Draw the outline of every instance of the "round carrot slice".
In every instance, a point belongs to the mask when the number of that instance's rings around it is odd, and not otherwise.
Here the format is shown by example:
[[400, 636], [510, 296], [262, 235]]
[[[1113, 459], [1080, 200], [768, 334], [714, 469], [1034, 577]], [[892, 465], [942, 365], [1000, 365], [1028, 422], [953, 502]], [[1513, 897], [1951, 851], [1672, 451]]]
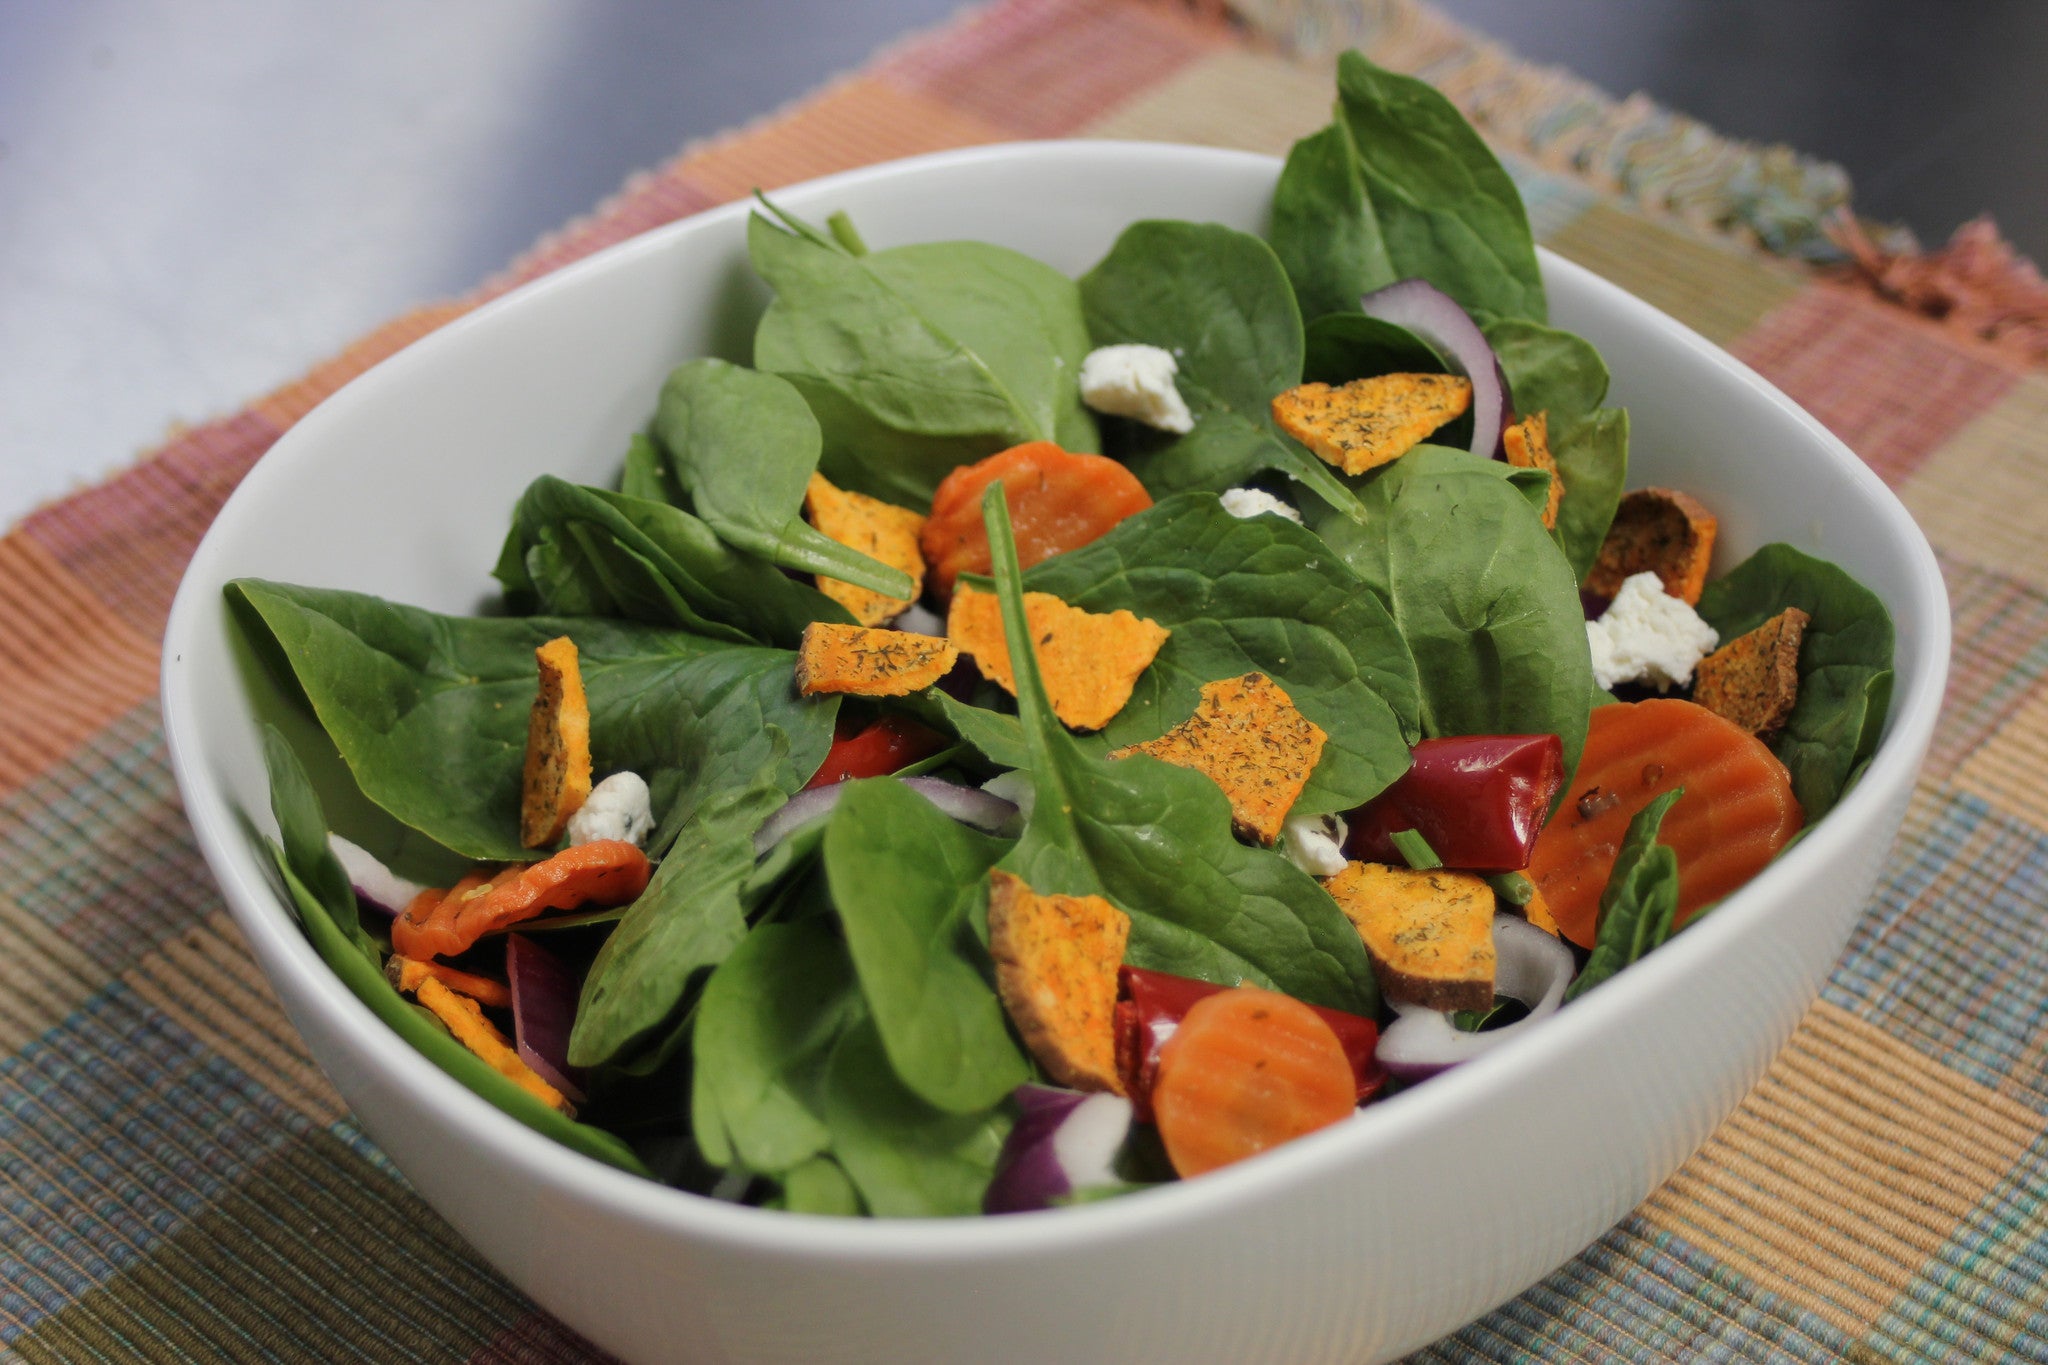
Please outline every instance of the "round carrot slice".
[[1150, 1098], [1161, 1140], [1176, 1171], [1186, 1178], [1238, 1161], [1345, 1118], [1356, 1106], [1355, 1076], [1335, 1032], [1311, 1007], [1291, 997], [1252, 987], [1239, 987], [1199, 999], [1188, 1011], [1161, 1052]]
[[980, 505], [983, 492], [996, 478], [1003, 481], [1022, 568], [1087, 544], [1110, 531], [1125, 518], [1152, 505], [1150, 494], [1123, 465], [1100, 455], [1070, 453], [1048, 440], [1022, 444], [951, 471], [938, 488], [920, 539], [930, 583], [942, 600], [949, 597], [959, 572], [990, 573], [992, 561]]
[[644, 890], [651, 876], [651, 863], [636, 845], [620, 840], [598, 840], [568, 848], [539, 863], [509, 866], [488, 879], [473, 873], [435, 900], [423, 892], [392, 925], [392, 946], [401, 955], [422, 960], [460, 954], [491, 930], [538, 916], [549, 909], [572, 910], [591, 903], [605, 908], [630, 902]]
[[1695, 910], [1732, 892], [1758, 873], [1801, 827], [1804, 818], [1784, 766], [1761, 741], [1715, 713], [1681, 699], [1654, 699], [1594, 708], [1582, 760], [1564, 800], [1537, 839], [1528, 871], [1564, 936], [1582, 947], [1592, 948], [1597, 932], [1600, 900], [1630, 820], [1657, 795], [1681, 786], [1685, 792], [1662, 821], [1658, 839], [1677, 854], [1680, 891], [1676, 922], [1682, 924]]

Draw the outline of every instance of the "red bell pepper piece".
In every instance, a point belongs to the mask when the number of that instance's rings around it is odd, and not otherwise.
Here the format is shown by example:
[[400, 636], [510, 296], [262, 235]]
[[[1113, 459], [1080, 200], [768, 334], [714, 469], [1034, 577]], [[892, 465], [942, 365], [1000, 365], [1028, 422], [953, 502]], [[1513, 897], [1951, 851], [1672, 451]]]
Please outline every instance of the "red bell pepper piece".
[[1389, 838], [1396, 831], [1416, 829], [1448, 868], [1478, 872], [1506, 872], [1524, 870], [1563, 778], [1562, 745], [1557, 735], [1465, 736], [1426, 740], [1414, 746], [1412, 768], [1377, 798], [1352, 813], [1346, 851], [1350, 858], [1401, 865], [1404, 861]]
[[[1150, 1095], [1161, 1051], [1183, 1017], [1197, 1001], [1228, 988], [1216, 984], [1126, 965], [1119, 968], [1119, 997], [1113, 1018], [1117, 1067], [1138, 1121], [1151, 1122]], [[1375, 1021], [1361, 1016], [1314, 1005], [1309, 1007], [1333, 1029], [1353, 1069], [1360, 1104], [1381, 1090], [1386, 1076], [1374, 1057], [1379, 1036]]]
[[826, 758], [804, 789], [820, 787], [848, 780], [888, 775], [937, 752], [948, 744], [942, 735], [916, 722], [896, 715], [883, 715], [855, 733], [836, 733]]

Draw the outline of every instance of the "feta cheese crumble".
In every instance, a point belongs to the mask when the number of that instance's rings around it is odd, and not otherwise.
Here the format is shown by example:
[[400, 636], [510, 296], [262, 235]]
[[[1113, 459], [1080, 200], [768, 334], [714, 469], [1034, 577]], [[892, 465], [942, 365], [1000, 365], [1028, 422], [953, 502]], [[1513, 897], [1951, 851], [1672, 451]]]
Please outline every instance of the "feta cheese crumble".
[[1094, 349], [1085, 357], [1080, 376], [1082, 400], [1097, 412], [1126, 417], [1170, 433], [1185, 434], [1193, 429], [1193, 416], [1173, 383], [1178, 367], [1173, 354], [1160, 347], [1144, 344], [1121, 344]]
[[639, 846], [653, 829], [649, 788], [641, 776], [629, 771], [622, 771], [609, 776], [595, 786], [583, 803], [571, 817], [567, 829], [568, 842], [572, 846], [608, 839], [622, 840]]
[[1650, 571], [1627, 577], [1603, 617], [1586, 625], [1596, 683], [1609, 689], [1622, 682], [1643, 682], [1663, 690], [1688, 683], [1698, 662], [1718, 646], [1718, 634], [1684, 601], [1665, 592], [1658, 576]]
[[1018, 823], [1028, 822], [1035, 805], [1035, 789], [1028, 774], [1020, 770], [1011, 770], [999, 774], [982, 784], [982, 790], [1018, 806]]
[[1236, 487], [1224, 491], [1220, 496], [1222, 507], [1234, 517], [1245, 519], [1264, 514], [1278, 515], [1302, 525], [1302, 518], [1297, 510], [1276, 496], [1256, 488]]
[[1280, 839], [1280, 850], [1289, 862], [1312, 877], [1327, 878], [1342, 872], [1347, 862], [1343, 849], [1349, 827], [1341, 817], [1332, 814], [1315, 816], [1290, 816], [1284, 823]]

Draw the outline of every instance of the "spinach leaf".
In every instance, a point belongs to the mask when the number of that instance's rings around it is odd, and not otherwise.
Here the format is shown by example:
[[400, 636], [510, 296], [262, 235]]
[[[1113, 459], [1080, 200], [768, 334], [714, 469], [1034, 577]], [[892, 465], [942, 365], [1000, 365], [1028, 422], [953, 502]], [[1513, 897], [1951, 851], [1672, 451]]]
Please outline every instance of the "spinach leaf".
[[1106, 257], [1081, 279], [1079, 292], [1094, 344], [1147, 343], [1171, 350], [1178, 361], [1177, 385], [1196, 421], [1190, 434], [1128, 455], [1125, 462], [1156, 497], [1196, 488], [1220, 492], [1267, 468], [1297, 479], [1330, 504], [1358, 516], [1356, 499], [1325, 463], [1277, 430], [1270, 413], [1271, 398], [1300, 382], [1304, 347], [1301, 316], [1281, 262], [1260, 238], [1219, 225], [1153, 220], [1127, 227]]
[[1305, 330], [1304, 380], [1339, 385], [1355, 379], [1393, 373], [1449, 373], [1449, 366], [1433, 348], [1403, 327], [1356, 312], [1327, 314], [1312, 321]]
[[1544, 291], [1526, 213], [1513, 182], [1481, 138], [1445, 97], [1421, 79], [1388, 72], [1349, 50], [1338, 61], [1338, 116], [1348, 127], [1388, 256], [1398, 278], [1421, 276], [1468, 308], [1542, 322], [1547, 317]]
[[882, 779], [851, 783], [831, 816], [823, 844], [826, 874], [868, 1010], [896, 1076], [925, 1103], [952, 1114], [972, 1114], [997, 1104], [1032, 1073], [1010, 1034], [1003, 1009], [980, 968], [961, 951], [969, 920], [985, 901], [988, 872], [1007, 849], [1006, 842], [973, 832], [944, 815], [929, 800], [896, 780]]
[[326, 844], [325, 816], [302, 766], [279, 731], [265, 726], [264, 755], [271, 782], [273, 809], [284, 844], [265, 842], [301, 924], [316, 951], [355, 996], [399, 1036], [475, 1094], [531, 1128], [589, 1157], [637, 1174], [648, 1174], [628, 1146], [610, 1133], [573, 1120], [537, 1100], [462, 1045], [436, 1021], [406, 1002], [384, 976], [378, 950], [363, 930], [348, 879]]
[[240, 579], [226, 586], [229, 601], [274, 642], [365, 795], [394, 817], [460, 854], [485, 861], [528, 858], [516, 835], [529, 709], [536, 689], [535, 647], [565, 633], [576, 641], [590, 710], [593, 761], [600, 773], [630, 769], [645, 776], [664, 805], [668, 835], [687, 814], [677, 789], [746, 781], [766, 767], [792, 792], [824, 761], [837, 708], [834, 700], [798, 698], [790, 684], [793, 659], [786, 651], [726, 644], [686, 633], [600, 619], [451, 617], [354, 593]]
[[709, 525], [680, 507], [542, 476], [522, 493], [495, 573], [515, 610], [538, 609], [553, 615], [612, 616], [683, 629], [716, 639], [795, 646], [809, 621], [853, 622], [836, 602], [786, 575], [768, 561], [726, 545]]
[[1664, 816], [1683, 794], [1682, 787], [1658, 795], [1631, 820], [1602, 894], [1596, 942], [1590, 957], [1565, 992], [1564, 1001], [1572, 1001], [1670, 939], [1679, 897], [1678, 862], [1674, 849], [1656, 840]]
[[851, 963], [829, 924], [816, 920], [793, 924], [761, 924], [710, 974], [696, 1012], [694, 1028], [691, 1119], [699, 1148], [711, 1164], [780, 1176], [827, 1150], [831, 1136], [822, 1116], [824, 1069], [857, 1004]]
[[716, 359], [699, 359], [676, 367], [663, 384], [654, 424], [676, 482], [690, 497], [696, 514], [726, 542], [784, 568], [828, 576], [900, 599], [913, 595], [909, 575], [829, 538], [801, 519], [800, 510], [823, 444], [819, 426], [800, 393], [785, 380]]
[[749, 222], [748, 241], [755, 268], [778, 294], [758, 325], [754, 364], [788, 378], [806, 398], [823, 429], [825, 473], [841, 485], [917, 506], [926, 505], [941, 478], [958, 464], [1031, 439], [1050, 439], [1076, 451], [1099, 448], [1094, 419], [1079, 399], [1078, 376], [1089, 346], [1074, 282], [1050, 267], [1004, 248], [973, 242], [929, 243], [855, 255], [843, 243], [769, 204], [787, 230], [756, 214]]
[[686, 499], [669, 472], [667, 460], [651, 436], [644, 432], [636, 432], [630, 439], [623, 465], [619, 492], [629, 498], [681, 506]]
[[1575, 334], [1518, 318], [1490, 318], [1482, 328], [1508, 379], [1515, 410], [1520, 414], [1548, 413], [1549, 444], [1565, 489], [1553, 535], [1581, 582], [1592, 566], [1618, 506], [1627, 476], [1629, 425], [1627, 410], [1600, 408], [1608, 387], [1609, 373], [1596, 348]]
[[1809, 615], [1798, 659], [1799, 691], [1793, 711], [1771, 747], [1786, 767], [1809, 826], [1834, 806], [1876, 747], [1888, 709], [1893, 684], [1894, 630], [1890, 616], [1879, 598], [1839, 567], [1780, 543], [1769, 544], [1703, 591], [1698, 610], [1724, 643], [1755, 628], [1787, 607], [1798, 607]]
[[1363, 527], [1324, 512], [1310, 523], [1372, 590], [1386, 601], [1416, 661], [1422, 697], [1422, 726], [1425, 736], [1555, 733], [1562, 739], [1567, 786], [1583, 746], [1594, 683], [1575, 577], [1518, 480], [1498, 463], [1440, 447], [1421, 446], [1376, 472], [1360, 491], [1370, 515]]
[[[676, 1037], [676, 1016], [698, 974], [721, 963], [746, 937], [746, 899], [755, 865], [753, 833], [807, 779], [789, 773], [786, 763], [772, 762], [754, 768], [705, 772], [673, 804], [689, 812], [649, 884], [599, 950], [585, 981], [568, 1049], [569, 1061], [578, 1066], [610, 1065], [640, 1075], [659, 1064], [664, 1043]], [[770, 736], [778, 755], [786, 750], [786, 738], [778, 731]]]
[[1602, 408], [1550, 421], [1550, 446], [1565, 488], [1553, 534], [1578, 580], [1582, 582], [1597, 558], [1619, 504], [1627, 478], [1630, 423], [1626, 408]]
[[863, 1212], [859, 1195], [842, 1166], [829, 1156], [820, 1156], [795, 1167], [783, 1176], [783, 1189], [771, 1206], [791, 1212], [830, 1216], [857, 1217]]
[[1366, 188], [1348, 125], [1339, 120], [1292, 145], [1274, 193], [1269, 239], [1291, 282], [1302, 316], [1309, 320], [1336, 313], [1357, 313], [1361, 296], [1398, 279], [1387, 254]]
[[1016, 716], [963, 702], [935, 687], [905, 699], [907, 710], [936, 729], [954, 735], [991, 763], [1001, 768], [1021, 768], [1030, 762]]
[[1515, 410], [1523, 415], [1546, 411], [1554, 415], [1588, 413], [1602, 404], [1609, 385], [1609, 372], [1597, 349], [1576, 334], [1522, 318], [1500, 317], [1486, 319], [1481, 329], [1508, 379]]
[[1173, 632], [1104, 735], [1112, 746], [1150, 740], [1193, 713], [1203, 684], [1257, 670], [1273, 678], [1329, 738], [1296, 812], [1315, 814], [1352, 809], [1375, 796], [1407, 770], [1421, 721], [1415, 664], [1389, 612], [1313, 533], [1279, 516], [1234, 517], [1209, 493], [1174, 496], [1126, 520], [1104, 537], [1033, 567], [1023, 585], [1096, 613], [1122, 608], [1153, 619]]
[[[1066, 733], [1049, 708], [1034, 648], [1013, 655], [1021, 726], [1035, 798], [1023, 837], [1001, 864], [1041, 893], [1102, 894], [1131, 917], [1128, 963], [1234, 986], [1243, 978], [1318, 1003], [1371, 1016], [1378, 1008], [1375, 982], [1359, 936], [1319, 884], [1274, 852], [1241, 846], [1232, 835], [1228, 800], [1208, 776], [1141, 754], [1117, 761], [1090, 755]], [[1029, 640], [1011, 523], [998, 484], [983, 501], [1008, 639]]]
[[948, 1114], [927, 1104], [901, 1083], [893, 1072], [875, 1023], [862, 1021], [842, 1037], [832, 1056], [826, 1079], [824, 1111], [833, 1139], [832, 1152], [873, 1214], [884, 1217], [942, 1217], [977, 1215], [1012, 1119], [1003, 1107], [965, 1115]]

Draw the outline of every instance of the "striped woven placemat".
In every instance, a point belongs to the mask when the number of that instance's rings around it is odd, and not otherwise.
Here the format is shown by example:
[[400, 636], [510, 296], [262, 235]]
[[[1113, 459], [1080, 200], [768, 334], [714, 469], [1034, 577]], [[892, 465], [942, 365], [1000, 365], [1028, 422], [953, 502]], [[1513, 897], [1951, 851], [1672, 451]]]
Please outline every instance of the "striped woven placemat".
[[1835, 430], [1899, 491], [1937, 544], [1955, 605], [1956, 658], [1946, 713], [1895, 855], [1846, 956], [1791, 1045], [1737, 1115], [1666, 1187], [1579, 1258], [1517, 1301], [1421, 1354], [1425, 1360], [2048, 1359], [2048, 989], [2048, 784], [2048, 496], [2048, 377], [1794, 262], [1827, 254], [1813, 223], [1847, 194], [1838, 172], [1786, 152], [1731, 145], [1677, 116], [1520, 64], [1407, 0], [1257, 0], [1183, 8], [1099, 0], [1000, 0], [745, 130], [696, 146], [548, 241], [470, 298], [399, 318], [293, 384], [174, 440], [119, 478], [31, 514], [0, 544], [0, 983], [0, 1350], [25, 1360], [584, 1361], [598, 1354], [507, 1286], [408, 1189], [307, 1058], [223, 913], [172, 790], [155, 699], [157, 638], [184, 562], [228, 491], [284, 429], [347, 379], [482, 300], [623, 237], [747, 192], [890, 157], [1018, 136], [1130, 136], [1279, 150], [1326, 118], [1329, 52], [1349, 43], [1450, 89], [1509, 154], [1544, 241], [1688, 321], [1763, 372]]

